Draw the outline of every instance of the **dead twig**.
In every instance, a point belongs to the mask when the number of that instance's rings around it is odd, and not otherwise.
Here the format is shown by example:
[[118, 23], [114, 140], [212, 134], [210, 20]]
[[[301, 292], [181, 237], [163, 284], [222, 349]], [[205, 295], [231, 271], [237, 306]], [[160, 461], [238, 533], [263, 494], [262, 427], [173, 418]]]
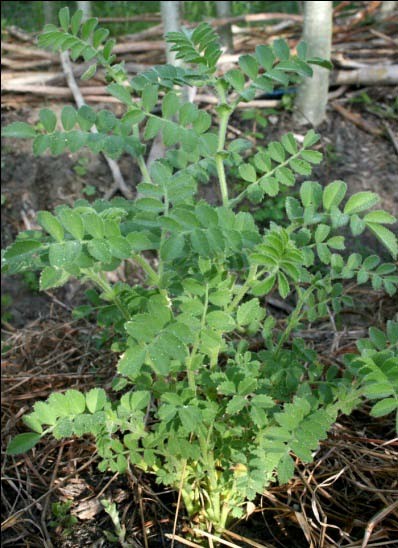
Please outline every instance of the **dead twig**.
[[341, 105], [335, 102], [331, 103], [331, 105], [337, 112], [352, 123], [364, 131], [371, 134], [375, 136], [380, 136], [383, 134], [383, 130], [377, 128], [369, 123], [363, 119], [359, 113], [355, 113], [348, 110]]
[[375, 526], [398, 507], [398, 500], [397, 500], [376, 514], [368, 523], [366, 527], [364, 536], [361, 548], [365, 548], [368, 544], [371, 535]]
[[398, 138], [397, 134], [393, 132], [390, 126], [387, 122], [384, 122], [384, 125], [386, 132], [390, 139], [397, 154], [398, 156]]
[[188, 540], [178, 535], [174, 535], [166, 532], [165, 537], [168, 539], [173, 540], [173, 539], [177, 541], [182, 544], [183, 544], [192, 548], [203, 548], [202, 546], [198, 544]]

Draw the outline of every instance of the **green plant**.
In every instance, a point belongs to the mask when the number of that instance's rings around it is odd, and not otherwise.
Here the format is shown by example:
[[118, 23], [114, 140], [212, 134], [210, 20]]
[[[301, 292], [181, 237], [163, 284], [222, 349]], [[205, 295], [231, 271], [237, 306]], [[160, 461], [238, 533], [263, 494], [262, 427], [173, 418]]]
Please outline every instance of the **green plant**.
[[89, 197], [93, 196], [96, 194], [97, 190], [95, 186], [93, 185], [87, 185], [83, 188], [82, 193]]
[[247, 134], [257, 139], [261, 139], [265, 137], [261, 130], [266, 128], [268, 125], [268, 120], [267, 116], [272, 115], [279, 114], [275, 109], [265, 109], [251, 108], [244, 110], [241, 116], [242, 120], [252, 122], [252, 130]]
[[11, 305], [12, 307], [13, 300], [10, 294], [4, 292], [1, 296], [1, 321], [4, 322], [8, 322], [13, 319], [12, 318], [12, 312], [10, 311]]
[[125, 526], [121, 524], [119, 514], [117, 509], [116, 504], [106, 499], [100, 501], [103, 506], [105, 511], [111, 519], [115, 530], [115, 534], [104, 530], [105, 535], [109, 541], [114, 542], [119, 542], [121, 546], [127, 548], [131, 546], [125, 539], [126, 535], [126, 530]]
[[62, 528], [62, 535], [68, 535], [71, 531], [73, 527], [78, 521], [77, 517], [70, 514], [70, 510], [72, 506], [72, 501], [66, 501], [64, 502], [57, 502], [52, 504], [52, 509], [53, 519], [49, 522], [49, 526], [53, 528]]
[[73, 168], [74, 172], [80, 177], [84, 177], [87, 173], [87, 169], [89, 161], [87, 157], [81, 157]]
[[35, 271], [24, 271], [22, 274], [22, 278], [24, 283], [29, 290], [33, 292], [38, 292], [40, 289], [39, 277]]
[[[315, 352], [291, 334], [304, 323], [337, 313], [353, 300], [341, 282], [368, 283], [393, 295], [398, 283], [395, 265], [344, 254], [344, 237], [337, 233], [347, 224], [356, 236], [368, 227], [396, 258], [398, 249], [395, 235], [383, 225], [395, 222], [391, 214], [378, 210], [368, 212], [380, 199], [372, 192], [359, 192], [345, 201], [346, 183], [334, 180], [325, 187], [308, 179], [301, 184], [298, 197], [286, 197], [287, 224], [283, 227], [273, 223], [261, 232], [250, 213], [234, 210], [245, 198], [256, 203], [294, 185], [298, 176], [310, 177], [313, 165], [321, 162], [322, 154], [310, 149], [319, 139], [313, 130], [309, 131], [300, 145], [290, 133], [245, 160], [238, 148], [225, 143], [228, 120], [239, 102], [252, 99], [258, 89], [261, 93], [311, 75], [311, 63], [329, 65], [318, 59], [307, 59], [304, 44], [298, 46], [298, 56], [292, 56], [284, 40], [257, 47], [255, 55], [241, 55], [238, 67], [217, 78], [214, 71], [221, 52], [214, 30], [203, 22], [192, 32], [171, 33], [166, 37], [175, 52], [190, 68], [159, 65], [129, 80], [122, 65], [114, 65], [113, 40], [105, 42], [107, 34], [92, 18], [81, 25], [81, 12], [71, 17], [66, 9], [60, 11], [61, 30], [49, 25], [40, 39], [40, 45], [71, 50], [72, 57], [94, 61], [85, 76], [94, 74], [98, 62], [108, 71], [109, 92], [127, 107], [121, 120], [106, 110], [65, 107], [61, 115], [62, 130], [54, 113], [47, 109], [40, 111], [42, 130], [18, 121], [3, 130], [7, 137], [33, 138], [34, 153], [75, 151], [87, 145], [94, 152], [103, 151], [114, 158], [128, 151], [143, 173], [136, 200], [115, 199], [110, 202], [78, 200], [74, 207], [59, 206], [54, 213], [40, 212], [37, 219], [44, 231], [24, 231], [3, 255], [7, 273], [38, 269], [42, 290], [61, 286], [72, 276], [95, 287], [85, 313], [96, 311], [102, 324], [113, 327], [115, 334], [114, 350], [121, 353], [111, 399], [102, 388], [94, 388], [85, 394], [75, 390], [52, 394], [46, 402], [39, 401], [23, 421], [33, 432], [19, 434], [8, 444], [9, 455], [27, 451], [48, 434], [61, 438], [90, 434], [95, 437], [101, 470], [124, 472], [132, 465], [154, 474], [159, 482], [179, 490], [189, 517], [208, 530], [222, 531], [231, 521], [244, 515], [246, 505], [271, 482], [287, 483], [293, 475], [296, 457], [308, 462], [340, 412], [349, 413], [362, 400], [361, 371], [324, 369]], [[188, 85], [206, 86], [218, 95], [218, 129], [213, 129], [211, 115], [190, 103], [184, 103], [177, 88]], [[273, 291], [295, 303], [282, 328], [266, 310], [263, 297]], [[125, 261], [133, 262], [146, 278], [143, 284], [110, 283], [105, 275]], [[217, 176], [222, 205], [215, 207], [195, 198], [198, 183], [207, 180], [210, 174]], [[160, 132], [169, 151], [148, 170], [143, 157], [146, 146]], [[245, 186], [237, 196], [229, 197], [228, 163], [239, 163], [238, 172]], [[255, 337], [261, 341], [261, 351], [250, 350], [249, 340]], [[162, 116], [152, 112], [160, 99]], [[98, 135], [89, 131], [95, 123]], [[318, 271], [319, 262], [328, 267]]]
[[395, 98], [391, 105], [382, 104], [372, 99], [366, 92], [362, 92], [357, 96], [352, 97], [350, 100], [351, 103], [358, 103], [364, 105], [365, 110], [383, 119], [398, 120], [398, 100], [395, 96]]
[[348, 356], [347, 365], [361, 379], [363, 395], [370, 400], [379, 400], [372, 407], [370, 414], [374, 417], [380, 417], [395, 412], [396, 418], [396, 429], [398, 433], [398, 362], [397, 358], [398, 352], [398, 321], [391, 320], [387, 322], [386, 333], [377, 328], [369, 328], [369, 339], [362, 339], [358, 341], [357, 346], [361, 354]]

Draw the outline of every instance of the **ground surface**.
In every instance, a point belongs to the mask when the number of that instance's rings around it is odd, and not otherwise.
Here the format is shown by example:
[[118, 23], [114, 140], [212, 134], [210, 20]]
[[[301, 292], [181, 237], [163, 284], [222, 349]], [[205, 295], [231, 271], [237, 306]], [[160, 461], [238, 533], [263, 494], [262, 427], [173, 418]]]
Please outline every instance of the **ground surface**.
[[[392, 512], [372, 523], [371, 519], [390, 504], [393, 490], [397, 488], [397, 443], [390, 441], [393, 435], [393, 422], [369, 420], [366, 407], [349, 418], [342, 418], [321, 448], [316, 466], [298, 466], [296, 478], [286, 487], [275, 487], [266, 492], [249, 521], [234, 530], [267, 546], [295, 547], [314, 546], [360, 546], [368, 524], [374, 542], [390, 542], [398, 517]], [[122, 522], [129, 532], [131, 546], [144, 546], [145, 535], [152, 547], [170, 545], [164, 535], [172, 530], [175, 507], [175, 495], [163, 492], [148, 476], [117, 478], [98, 473], [91, 459], [93, 448], [90, 441], [68, 441], [60, 443], [53, 441], [26, 456], [5, 460], [3, 464], [4, 489], [3, 496], [5, 518], [4, 543], [13, 546], [51, 546], [70, 547], [111, 545], [107, 539], [115, 529], [97, 500], [103, 497], [117, 501]], [[82, 299], [81, 292], [72, 284], [49, 295], [40, 294], [35, 290], [36, 278], [19, 277], [3, 280], [4, 308], [2, 317], [6, 350], [3, 366], [3, 431], [5, 443], [21, 426], [19, 418], [38, 399], [46, 398], [53, 389], [97, 385], [109, 386], [113, 374], [114, 356], [107, 351], [109, 345], [89, 322], [72, 320], [71, 306]], [[8, 246], [19, 230], [35, 226], [36, 211], [72, 202], [90, 185], [95, 187], [95, 197], [100, 197], [113, 185], [104, 160], [86, 152], [75, 155], [35, 158], [27, 142], [7, 140], [2, 146], [2, 247]], [[373, 190], [381, 195], [384, 208], [398, 215], [398, 156], [389, 138], [371, 136], [330, 109], [327, 120], [319, 130], [322, 136], [321, 147], [325, 154], [325, 163], [317, 169], [317, 179], [324, 184], [336, 179], [346, 180], [350, 193], [362, 190]], [[360, 314], [352, 317], [350, 329], [342, 334], [333, 352], [346, 352], [370, 325], [380, 325], [398, 311], [398, 301], [379, 294], [364, 294]], [[55, 527], [49, 525], [52, 502], [71, 500], [73, 512], [80, 519], [74, 528], [62, 523]], [[257, 142], [264, 145], [291, 128], [291, 114], [285, 112], [274, 117]], [[311, 335], [313, 342], [327, 354], [331, 352], [331, 326], [323, 325]], [[18, 120], [37, 121], [38, 111], [28, 107], [18, 112], [2, 112], [3, 124]], [[388, 89], [367, 90], [373, 103], [391, 107], [395, 91]], [[139, 176], [128, 158], [122, 158], [119, 163], [127, 183], [134, 188]], [[370, 122], [382, 128], [385, 119], [366, 110], [362, 102], [352, 107]], [[351, 243], [371, 252], [378, 244], [370, 238]], [[252, 130], [250, 123], [233, 119], [233, 126], [244, 131]], [[212, 201], [216, 199], [217, 191], [210, 184], [204, 192]], [[396, 120], [386, 119], [394, 132], [398, 129]], [[239, 547], [241, 541], [231, 538]]]

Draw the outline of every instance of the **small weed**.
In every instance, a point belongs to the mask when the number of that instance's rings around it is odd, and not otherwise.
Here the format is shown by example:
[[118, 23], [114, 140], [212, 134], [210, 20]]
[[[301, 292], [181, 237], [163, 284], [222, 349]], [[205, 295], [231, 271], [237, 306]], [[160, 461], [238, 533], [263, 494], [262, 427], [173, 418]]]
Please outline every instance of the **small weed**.
[[10, 294], [6, 293], [5, 293], [1, 295], [1, 321], [7, 323], [11, 321], [13, 317], [11, 312], [9, 310], [13, 302], [13, 300]]
[[126, 547], [131, 546], [126, 543], [125, 539], [126, 535], [126, 530], [124, 525], [121, 525], [119, 514], [117, 509], [116, 504], [108, 500], [102, 500], [101, 503], [103, 506], [105, 511], [110, 517], [114, 526], [115, 534], [108, 531], [104, 531], [106, 538], [111, 542], [119, 542], [122, 547]]
[[95, 186], [93, 185], [87, 185], [83, 188], [82, 193], [88, 197], [94, 196], [96, 194], [97, 190]]
[[52, 504], [52, 509], [53, 519], [48, 523], [51, 528], [61, 529], [64, 536], [66, 536], [70, 533], [74, 526], [78, 521], [77, 517], [73, 516], [70, 512], [72, 505], [72, 501], [68, 501], [64, 502], [57, 502]]
[[30, 291], [35, 292], [33, 293], [39, 292], [40, 288], [39, 278], [38, 274], [34, 271], [24, 271], [22, 274], [22, 278], [25, 285]]
[[87, 173], [88, 163], [89, 165], [89, 159], [86, 157], [81, 157], [77, 162], [77, 163], [73, 168], [74, 171], [76, 175], [80, 177], [84, 177]]

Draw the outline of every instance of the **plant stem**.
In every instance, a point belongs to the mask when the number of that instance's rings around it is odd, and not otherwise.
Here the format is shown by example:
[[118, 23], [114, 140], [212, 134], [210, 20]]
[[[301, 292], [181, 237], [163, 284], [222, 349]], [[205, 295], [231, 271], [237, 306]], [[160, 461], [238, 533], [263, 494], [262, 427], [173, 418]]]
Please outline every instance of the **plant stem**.
[[[141, 155], [140, 154], [137, 158], [138, 165], [142, 175], [144, 182], [145, 182], [149, 184], [154, 184], [152, 180], [147, 167], [143, 156]], [[139, 128], [136, 124], [133, 128], [133, 136], [139, 138]]]
[[217, 172], [221, 194], [223, 206], [228, 207], [229, 205], [228, 190], [223, 159], [223, 155], [229, 118], [232, 112], [232, 110], [227, 102], [225, 91], [219, 86], [218, 91], [220, 106], [219, 115], [220, 119], [218, 137], [218, 144], [216, 157], [215, 159]]
[[314, 290], [314, 287], [310, 287], [305, 291], [300, 291], [300, 287], [297, 287], [297, 291], [299, 295], [299, 297], [295, 308], [289, 319], [288, 324], [285, 329], [283, 334], [280, 339], [276, 348], [276, 355], [278, 356], [284, 344], [288, 339], [292, 331], [297, 325], [300, 322], [302, 309], [306, 302], [308, 298]]
[[141, 155], [137, 157], [137, 159], [138, 165], [140, 170], [143, 177], [144, 182], [148, 183], [149, 184], [153, 184], [153, 181], [152, 181], [148, 170], [144, 159], [142, 155]]
[[100, 274], [91, 269], [87, 269], [86, 272], [87, 277], [101, 289], [105, 293], [108, 295], [110, 300], [112, 300], [126, 320], [130, 320], [131, 318], [128, 310], [123, 304], [120, 299], [116, 296], [114, 290], [107, 280]]
[[229, 204], [228, 190], [222, 153], [224, 149], [227, 128], [229, 116], [228, 112], [223, 112], [220, 116], [220, 120], [218, 142], [218, 146], [216, 158], [216, 166], [223, 205], [227, 208]]
[[251, 265], [249, 271], [248, 276], [245, 283], [241, 287], [237, 293], [235, 297], [228, 307], [226, 312], [231, 312], [235, 309], [249, 289], [252, 282], [256, 279], [258, 265]]
[[160, 280], [159, 276], [156, 272], [149, 264], [145, 259], [145, 258], [138, 254], [133, 255], [133, 259], [145, 272], [154, 285], [158, 286], [160, 282]]
[[[266, 172], [266, 176], [273, 176], [275, 172], [278, 168], [283, 167], [288, 165], [290, 161], [300, 156], [301, 152], [305, 149], [301, 148], [297, 153], [289, 157], [288, 159], [281, 163], [275, 166], [272, 170], [267, 173]], [[234, 198], [230, 200], [229, 204], [230, 208], [235, 206], [243, 200], [246, 196], [248, 190], [246, 187], [239, 195]]]
[[216, 158], [216, 167], [218, 176], [221, 195], [223, 206], [228, 207], [229, 203], [228, 193], [228, 189], [226, 181], [224, 165], [223, 160], [221, 156], [217, 155]]
[[192, 369], [193, 362], [195, 357], [198, 350], [199, 345], [200, 335], [203, 330], [205, 326], [207, 312], [209, 300], [208, 301], [209, 291], [209, 287], [206, 283], [205, 290], [205, 298], [204, 307], [201, 320], [201, 327], [197, 335], [190, 354], [187, 360], [187, 373], [188, 383], [191, 390], [196, 393], [196, 385], [194, 372]]
[[208, 482], [209, 487], [207, 490], [208, 499], [210, 503], [211, 512], [212, 512], [211, 522], [218, 524], [220, 522], [221, 504], [219, 488], [219, 485], [213, 451], [209, 450], [208, 439], [199, 435], [198, 438], [202, 453], [202, 458], [207, 468]]
[[[163, 276], [164, 268], [164, 261], [162, 260], [161, 253], [162, 248], [166, 239], [166, 231], [163, 227], [161, 230], [161, 235], [158, 256], [158, 265], [159, 279], [161, 280]], [[168, 216], [170, 204], [169, 201], [167, 187], [166, 185], [163, 185], [164, 197], [164, 216]]]

